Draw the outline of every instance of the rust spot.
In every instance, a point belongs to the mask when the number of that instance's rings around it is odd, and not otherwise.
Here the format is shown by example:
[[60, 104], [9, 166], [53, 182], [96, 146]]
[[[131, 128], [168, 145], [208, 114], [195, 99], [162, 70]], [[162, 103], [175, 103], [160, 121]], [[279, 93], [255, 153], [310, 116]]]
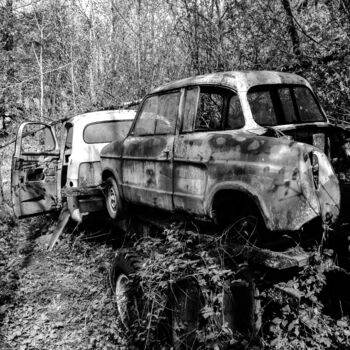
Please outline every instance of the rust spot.
[[149, 188], [150, 186], [155, 184], [155, 179], [154, 181], [155, 175], [154, 170], [152, 169], [146, 169], [146, 173], [147, 179], [146, 183]]

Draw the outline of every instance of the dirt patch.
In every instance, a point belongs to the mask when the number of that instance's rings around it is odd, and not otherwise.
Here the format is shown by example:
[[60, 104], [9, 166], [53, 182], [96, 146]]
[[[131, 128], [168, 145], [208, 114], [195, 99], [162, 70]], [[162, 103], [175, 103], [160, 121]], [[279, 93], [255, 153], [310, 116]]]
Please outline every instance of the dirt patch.
[[[42, 245], [38, 244], [36, 239], [47, 231], [51, 223], [49, 217], [39, 219], [23, 221], [18, 225], [11, 228], [1, 227], [1, 241], [2, 253], [6, 259], [1, 267], [0, 312], [0, 324], [1, 328], [0, 339], [1, 349], [39, 350], [44, 349], [110, 349], [121, 348], [125, 345], [118, 331], [119, 327], [112, 298], [108, 286], [108, 273], [113, 254], [112, 248], [102, 242], [85, 241], [84, 235], [67, 235], [53, 252], [46, 251]], [[10, 239], [5, 233], [12, 235]]]

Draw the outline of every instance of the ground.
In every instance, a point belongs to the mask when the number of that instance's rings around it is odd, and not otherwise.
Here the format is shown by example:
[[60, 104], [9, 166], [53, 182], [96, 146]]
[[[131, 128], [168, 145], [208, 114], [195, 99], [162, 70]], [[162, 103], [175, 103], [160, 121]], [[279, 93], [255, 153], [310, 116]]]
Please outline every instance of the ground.
[[[115, 301], [109, 285], [109, 273], [114, 254], [113, 246], [115, 241], [106, 227], [93, 228], [70, 226], [54, 250], [50, 252], [46, 250], [47, 239], [45, 235], [51, 233], [57, 217], [48, 215], [32, 219], [16, 220], [6, 213], [2, 213], [0, 228], [0, 350], [41, 350], [130, 349], [131, 345], [125, 334], [117, 315]], [[344, 309], [335, 317], [325, 312], [324, 301], [328, 299], [330, 294], [319, 297], [325, 283], [326, 262], [316, 261], [312, 267], [307, 268], [282, 285], [283, 289], [288, 291], [287, 296], [274, 287], [266, 289], [261, 295], [262, 311], [263, 315], [261, 347], [265, 349], [350, 349], [350, 332], [349, 319]], [[189, 263], [188, 257], [174, 256], [170, 249], [159, 250], [167, 246], [182, 250], [189, 243], [191, 247], [194, 243], [188, 239], [180, 241], [175, 231], [168, 233], [164, 245], [159, 238], [146, 240], [138, 246], [144, 254], [149, 255], [146, 269], [141, 277], [150, 285], [165, 284], [173, 260], [181, 270], [182, 263]], [[152, 296], [159, 291], [158, 287], [154, 291], [150, 288], [146, 292]], [[208, 264], [206, 275], [213, 277]], [[157, 246], [159, 254], [152, 254]], [[298, 297], [289, 298], [294, 292]], [[158, 264], [161, 252], [162, 264]], [[153, 275], [148, 273], [156, 268]]]
[[54, 251], [48, 252], [44, 246], [46, 242], [41, 237], [51, 229], [53, 221], [50, 216], [20, 221], [16, 224], [10, 219], [0, 225], [0, 327], [0, 350], [51, 349], [121, 349], [125, 345], [119, 335], [118, 326], [112, 297], [108, 287], [109, 280], [108, 273], [113, 254], [112, 248], [103, 241], [97, 242], [90, 234], [74, 232], [61, 241]]

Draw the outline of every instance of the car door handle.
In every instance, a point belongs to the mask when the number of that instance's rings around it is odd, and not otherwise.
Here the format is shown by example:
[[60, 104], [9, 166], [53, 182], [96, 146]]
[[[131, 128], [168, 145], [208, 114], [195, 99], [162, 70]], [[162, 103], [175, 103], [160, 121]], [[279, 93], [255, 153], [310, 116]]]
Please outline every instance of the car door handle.
[[166, 159], [167, 158], [168, 160], [170, 152], [169, 150], [164, 150], [166, 151], [162, 151], [161, 154], [163, 157], [164, 155]]

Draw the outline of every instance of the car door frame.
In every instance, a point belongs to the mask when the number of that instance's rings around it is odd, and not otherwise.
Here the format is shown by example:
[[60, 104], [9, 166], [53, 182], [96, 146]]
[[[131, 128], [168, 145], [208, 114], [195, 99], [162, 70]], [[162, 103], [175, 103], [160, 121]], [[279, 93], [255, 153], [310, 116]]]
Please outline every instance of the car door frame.
[[[29, 217], [56, 210], [61, 207], [61, 191], [59, 178], [61, 173], [60, 168], [60, 148], [54, 127], [49, 124], [41, 122], [26, 122], [21, 124], [18, 130], [16, 138], [15, 149], [12, 160], [11, 179], [11, 187], [12, 201], [15, 214], [18, 218]], [[41, 152], [26, 152], [22, 150], [22, 141], [25, 136], [23, 134], [27, 125], [41, 125], [50, 130], [54, 145], [53, 149]], [[38, 178], [29, 180], [27, 175], [34, 171], [38, 170]]]
[[[127, 137], [124, 141], [122, 151], [121, 178], [123, 197], [129, 202], [153, 207], [170, 211], [174, 210], [173, 199], [173, 159], [174, 143], [179, 131], [179, 124], [181, 109], [181, 105], [183, 98], [183, 89], [177, 89], [154, 94], [160, 95], [177, 92], [179, 93], [178, 112], [175, 124], [175, 131], [171, 134], [155, 134], [139, 136], [132, 135], [143, 109], [144, 103], [151, 95], [147, 96], [144, 100], [136, 116], [133, 124]], [[141, 182], [137, 183], [138, 179]]]

